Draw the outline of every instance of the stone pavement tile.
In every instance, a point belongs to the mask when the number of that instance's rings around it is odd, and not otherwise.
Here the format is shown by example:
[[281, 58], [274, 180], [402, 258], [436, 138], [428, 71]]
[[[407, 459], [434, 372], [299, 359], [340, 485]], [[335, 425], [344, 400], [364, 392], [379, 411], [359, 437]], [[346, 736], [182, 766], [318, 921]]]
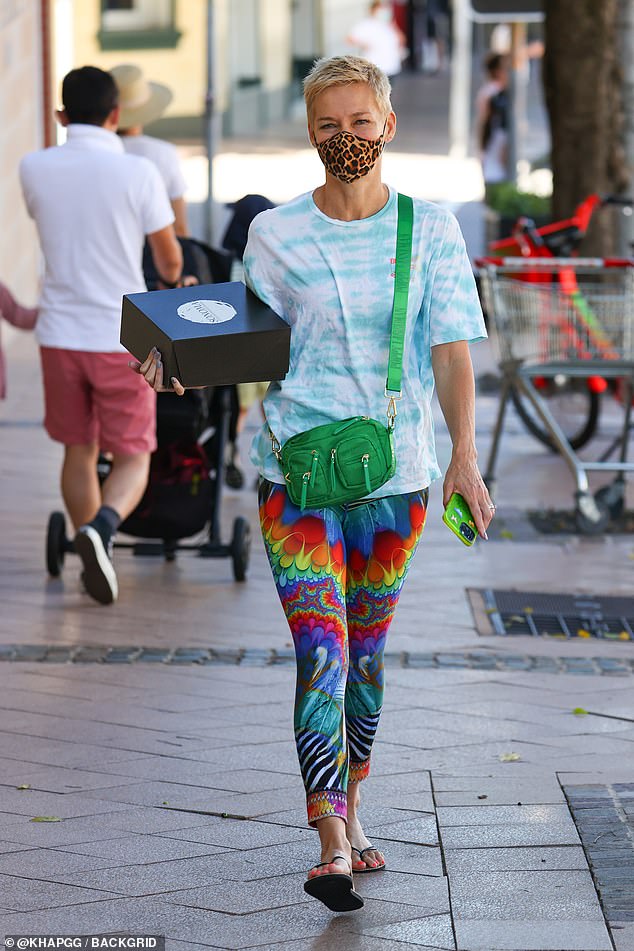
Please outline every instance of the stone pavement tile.
[[114, 859], [82, 854], [75, 854], [68, 851], [49, 849], [32, 849], [27, 851], [0, 855], [0, 874], [11, 874], [27, 879], [44, 879], [56, 882], [56, 872], [71, 873], [101, 868], [113, 867], [121, 863]]
[[220, 721], [214, 719], [213, 726], [206, 726], [197, 730], [197, 734], [204, 742], [205, 748], [211, 748], [212, 741], [220, 745], [220, 741], [224, 739], [224, 745], [238, 746], [249, 745], [256, 743], [283, 742], [292, 742], [292, 727], [290, 723], [277, 725], [269, 724], [249, 724], [248, 729], [239, 723], [235, 725], [226, 720]]
[[359, 927], [373, 928], [407, 920], [415, 913], [413, 907], [389, 902], [369, 901], [363, 909], [353, 915], [334, 915], [318, 902], [312, 901], [296, 906], [242, 916], [226, 915], [190, 907], [180, 907], [161, 899], [144, 898], [111, 900], [63, 909], [17, 915], [7, 915], [2, 922], [7, 933], [82, 933], [143, 932], [167, 935], [166, 947], [170, 948], [172, 939], [186, 947], [200, 945], [225, 949], [259, 948], [272, 949], [285, 942], [313, 949], [360, 949], [365, 946], [359, 943]]
[[304, 819], [304, 830], [260, 821], [234, 819], [211, 816], [206, 818], [205, 824], [177, 831], [167, 832], [153, 838], [163, 838], [170, 841], [208, 843], [214, 846], [247, 850], [259, 847], [268, 847], [296, 841], [308, 840], [313, 846], [316, 842], [314, 830], [306, 828], [306, 823]]
[[[263, 792], [298, 784], [300, 775], [294, 776], [284, 773], [278, 773], [267, 770], [253, 768], [237, 770], [231, 769], [223, 771], [215, 770], [215, 778], [209, 780], [206, 784], [210, 788], [242, 793]], [[186, 779], [190, 780], [189, 774], [185, 773]]]
[[210, 943], [195, 942], [190, 940], [183, 942], [171, 938], [165, 940], [165, 951], [197, 951], [197, 949], [210, 948], [216, 951], [225, 951], [218, 946], [218, 945]]
[[[418, 737], [425, 742], [433, 742], [433, 737], [437, 730], [442, 730], [447, 742], [451, 745], [453, 740], [465, 741], [460, 745], [468, 745], [482, 740], [512, 738], [518, 740], [534, 740], [540, 736], [540, 727], [519, 721], [504, 721], [494, 720], [483, 717], [474, 718], [466, 715], [428, 710], [407, 712], [408, 729], [405, 734], [410, 742], [416, 742]], [[384, 736], [382, 714], [380, 730], [380, 736]], [[422, 743], [420, 748], [434, 748], [426, 747]], [[395, 740], [398, 742], [398, 732]]]
[[107, 892], [93, 889], [88, 886], [76, 886], [55, 882], [34, 880], [3, 873], [0, 876], [0, 892], [4, 906], [14, 911], [26, 912], [59, 907], [65, 907], [69, 908], [82, 903], [89, 903], [115, 897]]
[[399, 746], [410, 747], [417, 749], [434, 749], [449, 746], [468, 746], [480, 742], [480, 738], [475, 735], [470, 735], [437, 727], [432, 728], [422, 723], [418, 725], [411, 723], [408, 716], [408, 725], [398, 724], [385, 725], [381, 722], [380, 731], [381, 741]]
[[440, 848], [432, 846], [423, 846], [415, 844], [383, 840], [379, 837], [373, 837], [373, 843], [382, 851], [385, 856], [388, 871], [399, 872], [424, 876], [442, 877], [444, 873], [443, 868], [443, 862]]
[[164, 897], [165, 901], [181, 906], [198, 908], [238, 915], [242, 915], [314, 901], [303, 890], [305, 873], [284, 874], [285, 867], [283, 854], [278, 855], [278, 875], [246, 882], [228, 881], [215, 883], [211, 886], [199, 887], [172, 891]]
[[566, 804], [544, 805], [491, 805], [481, 804], [476, 806], [461, 806], [441, 807], [437, 808], [437, 818], [442, 831], [454, 827], [490, 825], [500, 826], [524, 823], [547, 829], [551, 832], [571, 834], [576, 828]]
[[410, 904], [416, 908], [418, 916], [422, 917], [449, 912], [450, 907], [447, 877], [431, 877], [395, 872], [391, 866], [382, 873], [355, 875], [355, 889], [366, 899], [375, 899]]
[[20, 790], [14, 787], [0, 787], [0, 807], [3, 811], [22, 816], [55, 815], [61, 818], [77, 818], [118, 812], [126, 808], [125, 804], [103, 800], [92, 795], [87, 795], [83, 792], [71, 793], [46, 792], [35, 789]]
[[472, 849], [447, 849], [444, 854], [444, 858], [450, 879], [455, 875], [480, 874], [496, 871], [512, 870], [519, 871], [564, 869], [587, 871], [588, 866], [583, 848], [574, 846], [564, 847], [523, 847]]
[[291, 807], [305, 809], [305, 793], [298, 777], [296, 783], [290, 786], [285, 786], [281, 789], [250, 793], [236, 793], [229, 791], [211, 790], [203, 797], [170, 795], [169, 806], [202, 812], [210, 812], [244, 818], [267, 817], [272, 821], [277, 821], [279, 810]]
[[[220, 883], [224, 880], [222, 860], [218, 861], [214, 855], [183, 858], [103, 869], [97, 869], [77, 874], [56, 873], [56, 881], [74, 885], [81, 883], [86, 887], [98, 889], [115, 894], [137, 897], [141, 897], [201, 885], [211, 886]], [[227, 853], [218, 853], [223, 856]]]
[[94, 868], [128, 864], [133, 865], [144, 861], [151, 862], [215, 854], [226, 851], [229, 847], [217, 846], [200, 840], [191, 834], [190, 839], [176, 837], [168, 839], [158, 835], [128, 833], [127, 835], [90, 842], [75, 843], [56, 850], [56, 854], [69, 857], [78, 856], [85, 856], [103, 860], [104, 865], [94, 865]]
[[512, 871], [506, 870], [498, 872], [484, 872], [475, 876], [471, 873], [455, 874], [450, 878], [451, 886], [452, 913], [455, 921], [476, 919], [499, 920], [524, 918], [528, 920], [604, 920], [589, 870], [527, 871]]
[[379, 806], [384, 804], [386, 808], [391, 806], [411, 812], [417, 812], [434, 813], [434, 801], [433, 794], [427, 791], [416, 793], [409, 795], [403, 795], [396, 797], [392, 794], [378, 793], [372, 787], [368, 797], [374, 805]]
[[[339, 934], [336, 939], [336, 945], [333, 946], [333, 937], [327, 932], [320, 936], [313, 937], [310, 942], [310, 951], [332, 951], [335, 946], [337, 951], [365, 951], [367, 944], [363, 936], [354, 934]], [[304, 939], [297, 941], [291, 941], [264, 945], [250, 946], [249, 951], [308, 951], [308, 945]], [[371, 944], [373, 951], [397, 951], [406, 947], [401, 943], [388, 939], [384, 940], [374, 937]], [[166, 951], [171, 951], [171, 946]]]
[[17, 854], [21, 854], [32, 851], [35, 851], [35, 848], [21, 843], [13, 842], [3, 839], [0, 842], [0, 856], [8, 853], [12, 855]]
[[222, 802], [229, 797], [237, 798], [235, 792], [212, 789], [202, 786], [173, 782], [163, 782], [157, 779], [153, 781], [128, 783], [93, 791], [86, 792], [84, 796], [96, 798], [100, 801], [153, 806], [163, 805], [167, 802], [171, 805], [191, 806], [191, 808], [201, 808], [222, 811]]
[[209, 867], [217, 870], [218, 880], [247, 882], [279, 876], [281, 868], [288, 874], [304, 874], [317, 862], [320, 850], [318, 836], [313, 836], [312, 843], [308, 837], [301, 840], [255, 848], [245, 851], [235, 850], [209, 857]]
[[634, 951], [634, 923], [610, 922], [610, 928], [616, 951]]
[[[148, 833], [159, 832], [200, 824], [201, 820], [200, 815], [187, 815], [183, 813], [175, 813], [169, 814], [167, 809], [145, 808], [108, 812], [88, 817], [65, 819], [60, 822], [46, 823], [33, 823], [23, 816], [13, 816], [16, 821], [7, 826], [7, 837], [25, 846], [56, 847], [65, 847], [75, 843], [92, 842], [121, 836], [122, 831], [128, 831]], [[0, 820], [0, 836], [3, 832], [3, 826]]]
[[[51, 766], [43, 767], [42, 765], [24, 764], [12, 769], [9, 776], [3, 771], [2, 775], [5, 781], [14, 780], [16, 786], [27, 782], [33, 790], [62, 793], [100, 789], [122, 784], [122, 779], [117, 775], [112, 776], [108, 768], [103, 772]], [[112, 769], [121, 770], [121, 775], [128, 775], [124, 765], [113, 766]], [[135, 782], [134, 774], [131, 775], [130, 782]], [[0, 801], [3, 795], [0, 787]], [[131, 770], [133, 761], [129, 761]]]
[[[524, 777], [513, 774], [492, 776], [487, 767], [481, 770], [479, 775], [461, 772], [457, 775], [445, 771], [433, 773], [433, 786], [435, 795], [452, 792], [473, 791], [481, 792], [485, 794], [492, 790], [494, 792], [498, 789], [504, 790], [508, 786], [516, 786], [527, 787], [539, 790], [543, 789], [551, 794], [558, 792], [560, 802], [565, 800], [555, 773], [549, 768], [531, 768], [529, 776]], [[508, 768], [503, 772], [509, 773], [509, 765], [513, 770], [522, 763], [503, 764]]]
[[[147, 728], [102, 722], [82, 720], [80, 730], [75, 719], [48, 714], [16, 712], [12, 714], [10, 725], [12, 733], [16, 736], [25, 736], [55, 740], [77, 741], [78, 735], [84, 744], [92, 744], [117, 749], [124, 749], [149, 753], [160, 753], [164, 751], [166, 741], [169, 742], [170, 732]], [[195, 726], [196, 716], [192, 714], [189, 718], [191, 726]], [[178, 727], [183, 732], [187, 732], [182, 727]]]
[[[535, 731], [543, 733], [543, 727], [550, 729], [555, 733], [580, 733], [578, 717], [574, 716], [570, 710], [563, 710], [555, 708], [535, 707], [530, 704], [515, 702], [511, 700], [499, 700], [493, 696], [489, 700], [464, 702], [458, 697], [453, 703], [437, 704], [435, 709], [466, 714], [472, 718], [479, 717], [500, 720], [518, 721], [533, 724]], [[579, 690], [580, 700], [573, 705], [590, 709], [580, 702], [584, 697]], [[600, 732], [607, 728], [605, 723], [594, 724]], [[589, 721], [584, 727], [584, 732], [589, 732], [585, 726], [591, 727]], [[612, 729], [612, 724], [607, 724], [608, 731]]]
[[[383, 938], [396, 942], [417, 947], [453, 950], [456, 946], [454, 940], [450, 914], [440, 914], [428, 917], [421, 917], [407, 921], [403, 921], [390, 925], [368, 926], [363, 923], [354, 930], [365, 936]], [[368, 942], [364, 947], [372, 947], [374, 943]], [[490, 945], [486, 951], [494, 951]]]
[[43, 911], [5, 915], [1, 922], [6, 933], [37, 934], [98, 934], [118, 932], [143, 933], [173, 936], [179, 940], [205, 943], [219, 936], [227, 917], [215, 913], [194, 909], [181, 909], [174, 906], [168, 906], [153, 898], [132, 899], [128, 898], [109, 899], [102, 893], [104, 900], [63, 908], [51, 908]]
[[136, 759], [139, 755], [138, 751], [127, 749], [115, 749], [99, 747], [75, 740], [60, 741], [0, 731], [0, 755], [15, 759], [23, 764], [61, 766], [91, 769], [96, 766]]
[[452, 784], [451, 778], [434, 776], [434, 794], [439, 807], [478, 805], [485, 803], [489, 805], [514, 805], [520, 802], [524, 805], [535, 804], [553, 804], [565, 802], [565, 797], [555, 776], [551, 773], [548, 777], [542, 777], [537, 783], [532, 779], [518, 780], [498, 778], [492, 779], [455, 778], [456, 788], [448, 789]]
[[444, 849], [461, 848], [492, 848], [526, 846], [580, 845], [579, 837], [574, 825], [569, 829], [562, 827], [550, 830], [549, 826], [525, 824], [509, 824], [502, 826], [486, 825], [450, 827], [442, 830], [442, 841]]
[[204, 745], [200, 745], [196, 748], [189, 748], [178, 755], [184, 760], [194, 760], [198, 762], [207, 762], [215, 765], [220, 768], [247, 769], [251, 768], [272, 769], [276, 771], [297, 774], [298, 770], [297, 755], [290, 731], [287, 740], [245, 745], [229, 749], [206, 749]]
[[459, 951], [533, 951], [612, 951], [613, 946], [605, 925], [602, 921], [574, 920], [556, 921], [546, 921], [519, 919], [499, 921], [471, 920], [455, 920], [456, 933]]
[[420, 813], [417, 818], [404, 820], [397, 822], [384, 823], [381, 821], [375, 824], [363, 822], [368, 837], [379, 836], [386, 841], [407, 842], [428, 845], [438, 845], [438, 834], [435, 816]]

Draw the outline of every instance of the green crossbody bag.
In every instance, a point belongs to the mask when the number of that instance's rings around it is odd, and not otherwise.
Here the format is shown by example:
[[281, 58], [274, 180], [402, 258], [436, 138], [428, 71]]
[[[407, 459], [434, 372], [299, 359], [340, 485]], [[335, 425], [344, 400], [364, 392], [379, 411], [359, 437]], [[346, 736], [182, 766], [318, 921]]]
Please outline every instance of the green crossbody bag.
[[281, 467], [291, 501], [302, 509], [355, 501], [369, 495], [390, 479], [395, 473], [394, 427], [397, 413], [396, 400], [401, 398], [401, 382], [412, 250], [413, 205], [412, 198], [399, 194], [394, 296], [392, 314], [388, 369], [384, 396], [388, 399], [387, 425], [367, 416], [357, 416], [318, 426], [292, 436], [282, 446], [269, 428], [273, 451]]

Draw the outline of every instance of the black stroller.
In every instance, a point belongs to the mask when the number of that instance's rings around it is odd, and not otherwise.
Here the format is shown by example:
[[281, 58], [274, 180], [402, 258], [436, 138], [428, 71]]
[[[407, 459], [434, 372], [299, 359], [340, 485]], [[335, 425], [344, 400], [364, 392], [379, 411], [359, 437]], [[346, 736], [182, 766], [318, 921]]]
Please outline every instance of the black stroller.
[[[236, 401], [233, 386], [186, 391], [182, 398], [170, 393], [157, 394], [157, 449], [152, 457], [148, 484], [141, 502], [120, 526], [120, 532], [143, 540], [136, 542], [115, 542], [115, 548], [126, 548], [141, 556], [161, 556], [172, 562], [179, 550], [196, 551], [200, 557], [231, 557], [235, 581], [245, 581], [250, 553], [250, 526], [246, 519], [239, 516], [234, 519], [231, 541], [226, 545], [221, 542], [220, 516], [225, 454], [231, 420]], [[183, 249], [184, 273], [195, 275], [201, 284], [230, 281], [232, 256], [215, 250], [192, 238], [179, 239]], [[46, 543], [46, 566], [51, 577], [61, 576], [66, 554], [74, 551], [72, 540], [67, 537], [65, 514], [57, 510], [49, 518]], [[157, 288], [157, 274], [147, 245], [144, 257], [144, 272], [149, 290]], [[106, 457], [99, 456], [98, 473], [102, 482], [109, 473], [110, 463]], [[182, 541], [204, 532], [206, 537], [202, 542]]]

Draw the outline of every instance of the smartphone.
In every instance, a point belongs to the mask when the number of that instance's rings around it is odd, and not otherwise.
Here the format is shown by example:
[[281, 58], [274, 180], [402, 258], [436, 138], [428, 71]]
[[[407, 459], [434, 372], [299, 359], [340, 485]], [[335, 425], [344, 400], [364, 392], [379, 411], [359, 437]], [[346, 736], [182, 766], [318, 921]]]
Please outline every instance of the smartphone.
[[451, 496], [442, 517], [444, 522], [453, 533], [458, 537], [463, 544], [469, 547], [473, 545], [477, 537], [477, 529], [470, 509], [463, 497], [458, 493], [454, 492]]

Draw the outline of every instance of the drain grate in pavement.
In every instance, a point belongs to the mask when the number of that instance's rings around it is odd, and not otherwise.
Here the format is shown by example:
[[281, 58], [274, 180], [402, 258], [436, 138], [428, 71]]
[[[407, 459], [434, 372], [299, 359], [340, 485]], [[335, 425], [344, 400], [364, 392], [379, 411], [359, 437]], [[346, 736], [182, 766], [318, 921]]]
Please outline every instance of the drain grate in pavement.
[[[156, 663], [174, 665], [295, 666], [294, 649], [232, 649], [191, 647], [155, 648], [117, 646], [40, 644], [0, 644], [0, 662], [74, 663], [78, 665], [90, 663], [124, 664], [137, 663]], [[459, 668], [475, 670], [495, 670], [621, 676], [634, 674], [634, 654], [631, 658], [587, 657], [556, 657], [481, 650], [468, 652], [385, 652], [384, 659], [386, 667], [412, 669], [436, 669]]]
[[564, 639], [573, 637], [592, 638], [615, 641], [629, 641], [634, 639], [634, 598], [594, 595], [555, 594], [539, 592], [504, 591], [488, 589], [467, 589], [478, 632], [482, 635], [528, 635]]
[[564, 791], [582, 842], [608, 926], [618, 935], [618, 923], [634, 922], [634, 783], [606, 785], [565, 786]]

